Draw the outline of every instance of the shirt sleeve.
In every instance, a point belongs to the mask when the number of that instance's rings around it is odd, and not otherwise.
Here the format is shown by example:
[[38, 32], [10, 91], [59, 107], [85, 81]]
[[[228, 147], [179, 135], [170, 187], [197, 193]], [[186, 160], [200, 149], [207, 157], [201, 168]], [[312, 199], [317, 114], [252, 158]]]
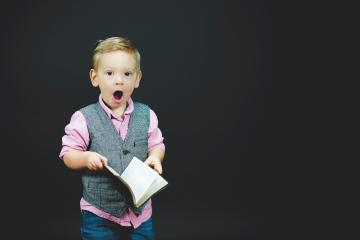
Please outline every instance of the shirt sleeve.
[[150, 151], [155, 148], [160, 148], [164, 150], [165, 150], [165, 145], [163, 142], [164, 138], [163, 138], [161, 130], [158, 127], [158, 119], [154, 111], [150, 109], [150, 124], [148, 134], [148, 151]]
[[72, 116], [70, 121], [68, 125], [66, 125], [65, 130], [65, 134], [62, 138], [62, 148], [59, 156], [61, 160], [65, 153], [71, 150], [86, 151], [89, 144], [89, 134], [85, 117], [83, 115], [80, 111], [76, 111]]

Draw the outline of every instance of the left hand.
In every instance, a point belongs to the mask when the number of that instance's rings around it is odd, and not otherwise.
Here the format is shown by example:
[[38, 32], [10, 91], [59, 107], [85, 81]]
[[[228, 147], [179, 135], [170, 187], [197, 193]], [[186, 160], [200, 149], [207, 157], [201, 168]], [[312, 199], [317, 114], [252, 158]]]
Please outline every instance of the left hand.
[[155, 157], [151, 156], [150, 156], [145, 160], [144, 164], [145, 163], [151, 167], [160, 174], [162, 174], [162, 167], [161, 160]]

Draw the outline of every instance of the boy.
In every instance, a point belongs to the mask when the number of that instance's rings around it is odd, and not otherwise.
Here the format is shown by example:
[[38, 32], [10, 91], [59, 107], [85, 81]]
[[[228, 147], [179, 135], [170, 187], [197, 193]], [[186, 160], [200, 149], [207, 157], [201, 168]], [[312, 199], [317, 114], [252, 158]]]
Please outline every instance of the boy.
[[158, 127], [158, 121], [154, 112], [147, 105], [131, 101], [131, 95], [134, 89], [138, 88], [142, 75], [140, 68], [140, 54], [133, 44], [127, 39], [119, 37], [112, 37], [99, 42], [93, 51], [92, 66], [89, 73], [91, 82], [94, 87], [99, 87], [100, 91], [99, 101], [81, 109], [73, 114], [70, 122], [65, 128], [65, 134], [62, 139], [62, 148], [60, 157], [69, 169], [82, 170], [83, 196], [80, 202], [80, 206], [83, 218], [83, 224], [81, 230], [83, 240], [93, 239], [109, 240], [122, 239], [154, 239], [154, 235], [151, 216], [152, 212], [151, 199], [140, 208], [136, 210], [131, 204], [129, 198], [107, 171], [104, 166], [108, 164], [120, 173], [124, 170], [134, 156], [142, 160], [161, 174], [165, 148], [161, 131]]

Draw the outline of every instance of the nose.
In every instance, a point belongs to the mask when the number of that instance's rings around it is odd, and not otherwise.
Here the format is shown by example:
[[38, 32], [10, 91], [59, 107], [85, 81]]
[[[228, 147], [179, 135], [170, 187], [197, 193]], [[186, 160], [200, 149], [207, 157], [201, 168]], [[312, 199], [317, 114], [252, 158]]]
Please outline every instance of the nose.
[[121, 74], [119, 77], [118, 75], [115, 79], [115, 84], [118, 85], [123, 85], [123, 80]]

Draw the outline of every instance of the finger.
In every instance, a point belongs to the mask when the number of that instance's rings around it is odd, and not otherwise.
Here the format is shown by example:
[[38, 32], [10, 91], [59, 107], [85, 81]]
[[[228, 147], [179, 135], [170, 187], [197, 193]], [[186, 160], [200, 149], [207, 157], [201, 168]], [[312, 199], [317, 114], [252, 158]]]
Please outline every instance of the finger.
[[162, 174], [162, 165], [160, 164], [155, 164], [154, 169], [160, 174]]
[[145, 164], [150, 165], [151, 161], [150, 157], [149, 159], [148, 157], [144, 162]]
[[107, 161], [107, 158], [104, 156], [98, 153], [96, 153], [98, 157], [104, 161], [108, 162]]
[[108, 164], [107, 159], [101, 159], [102, 165], [103, 166], [107, 166]]
[[96, 162], [91, 162], [90, 167], [91, 170], [97, 170], [97, 166]]
[[103, 164], [102, 164], [101, 160], [99, 160], [95, 162], [96, 171], [97, 170], [101, 170], [103, 168]]

